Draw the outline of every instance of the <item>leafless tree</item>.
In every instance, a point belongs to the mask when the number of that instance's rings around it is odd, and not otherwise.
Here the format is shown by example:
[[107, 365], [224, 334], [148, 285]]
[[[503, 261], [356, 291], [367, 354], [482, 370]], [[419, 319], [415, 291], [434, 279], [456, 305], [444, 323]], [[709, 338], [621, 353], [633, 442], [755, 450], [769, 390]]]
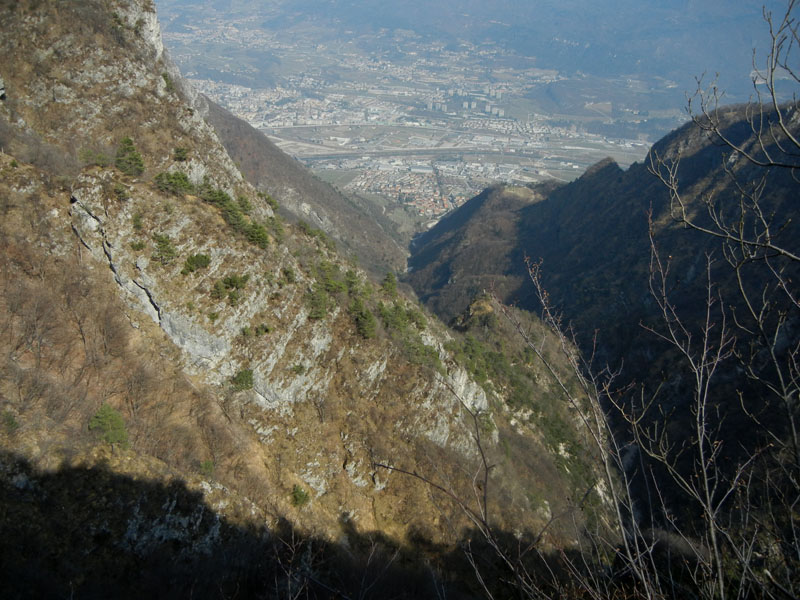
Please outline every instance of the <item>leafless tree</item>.
[[[709, 434], [710, 414], [697, 413], [697, 449], [712, 452], [698, 469], [706, 477], [704, 506], [708, 534], [713, 536], [719, 593], [723, 597], [721, 546], [726, 544], [739, 571], [740, 595], [751, 585], [767, 597], [796, 597], [800, 590], [797, 573], [800, 557], [797, 530], [800, 525], [797, 509], [800, 504], [800, 439], [798, 429], [800, 414], [800, 291], [797, 280], [800, 263], [796, 218], [797, 186], [800, 167], [800, 113], [796, 93], [782, 95], [781, 82], [789, 89], [799, 83], [797, 1], [790, 0], [782, 13], [763, 12], [771, 40], [765, 63], [760, 65], [754, 52], [754, 99], [744, 107], [746, 127], [737, 127], [731, 110], [720, 105], [721, 93], [713, 84], [709, 90], [699, 88], [689, 108], [694, 124], [725, 152], [723, 166], [732, 193], [693, 198], [681, 184], [679, 151], [670, 156], [652, 155], [651, 170], [669, 189], [673, 219], [688, 228], [717, 241], [734, 283], [724, 296], [720, 287], [715, 302], [730, 317], [720, 314], [707, 324], [727, 339], [729, 351], [750, 380], [751, 393], [771, 412], [780, 411], [779, 420], [766, 411], [757, 412], [747, 397], [740, 400], [751, 422], [753, 435], [765, 439], [760, 447], [751, 447], [725, 479], [708, 470], [715, 469], [723, 438]], [[666, 281], [661, 280], [657, 295], [670, 342], [691, 362], [695, 357], [686, 353], [687, 335], [674, 327], [679, 321], [665, 295]], [[719, 519], [731, 513], [722, 509], [726, 503], [735, 505], [736, 527], [723, 526]], [[653, 249], [655, 275], [663, 275], [668, 268]], [[678, 477], [683, 490], [693, 495], [700, 490]], [[650, 439], [643, 445], [652, 447], [654, 440]], [[657, 455], [664, 463], [666, 452]], [[716, 348], [724, 348], [721, 337]], [[709, 291], [716, 282], [708, 280]], [[701, 368], [692, 363], [695, 374]]]
[[[537, 339], [508, 311], [504, 311], [581, 420], [597, 455], [609, 511], [605, 528], [587, 532], [578, 557], [562, 553], [561, 563], [587, 598], [797, 598], [800, 593], [800, 316], [800, 246], [800, 230], [795, 222], [800, 155], [800, 113], [797, 97], [781, 98], [781, 82], [799, 83], [797, 1], [790, 0], [780, 15], [763, 10], [771, 41], [763, 67], [754, 52], [754, 100], [744, 107], [723, 108], [718, 87], [700, 88], [688, 107], [697, 132], [722, 149], [722, 169], [728, 181], [702, 197], [682, 180], [681, 159], [687, 148], [669, 146], [667, 154], [650, 153], [650, 170], [668, 188], [672, 220], [705, 240], [706, 254], [704, 295], [689, 314], [682, 313], [674, 294], [671, 256], [660, 251], [655, 223], [650, 224], [650, 290], [659, 318], [644, 328], [668, 346], [669, 364], [680, 371], [686, 396], [681, 421], [663, 397], [669, 393], [660, 382], [636, 389], [618, 387], [618, 373], [595, 365], [591, 354], [582, 356], [571, 332], [554, 309], [543, 283], [540, 262], [528, 261], [528, 271], [541, 307], [541, 316], [580, 385], [576, 393], [544, 352], [544, 339]], [[477, 426], [475, 439], [482, 461], [472, 481], [474, 497], [468, 501], [429, 477], [388, 465], [380, 465], [420, 479], [456, 502], [511, 574], [520, 598], [535, 598], [564, 593], [557, 582], [546, 587], [525, 568], [524, 555], [536, 551], [539, 540], [513, 555], [499, 542], [488, 512], [490, 469]], [[487, 596], [492, 597], [492, 586], [467, 547], [477, 577]], [[649, 482], [644, 503], [634, 479], [636, 471]], [[729, 427], [746, 428], [748, 439], [734, 439]], [[690, 425], [686, 431], [675, 431], [677, 422]]]
[[[554, 515], [535, 533], [511, 540], [496, 526], [491, 496], [493, 487], [491, 474], [495, 466], [489, 456], [483, 431], [485, 414], [471, 407], [443, 377], [439, 380], [459, 402], [466, 415], [477, 454], [477, 463], [472, 471], [466, 474], [468, 478], [467, 492], [463, 494], [444, 476], [437, 477], [384, 462], [375, 462], [374, 466], [417, 479], [453, 503], [467, 519], [473, 530], [472, 536], [463, 542], [464, 554], [484, 594], [489, 598], [496, 598], [498, 587], [496, 577], [516, 591], [519, 598], [541, 598], [564, 597], [569, 584], [555, 573], [565, 565], [574, 569], [581, 579], [585, 577], [584, 568], [570, 561], [557, 560], [558, 566], [545, 556], [544, 538], [556, 521], [567, 520], [574, 511], [579, 511], [591, 490], [587, 489], [576, 506]], [[565, 393], [581, 406], [582, 415], [588, 424], [592, 417], [582, 413], [587, 404], [572, 394], [570, 387], [548, 360], [544, 363], [551, 369], [556, 381]], [[485, 547], [499, 564], [500, 572], [486, 566]], [[576, 361], [580, 357], [565, 337], [563, 346]], [[522, 335], [528, 340], [527, 333], [518, 321], [514, 321]], [[594, 591], [596, 586], [584, 585], [584, 591]], [[542, 351], [539, 345], [533, 345], [535, 353]], [[609, 596], [598, 593], [598, 599]], [[514, 319], [509, 311], [509, 318]], [[600, 434], [605, 437], [605, 430]]]
[[541, 263], [527, 260], [528, 273], [541, 307], [541, 318], [549, 330], [548, 336], [554, 337], [562, 358], [566, 360], [579, 383], [579, 392], [575, 393], [545, 352], [545, 338], [535, 339], [507, 309], [502, 309], [506, 318], [510, 320], [527, 345], [545, 366], [551, 378], [580, 419], [596, 451], [602, 477], [601, 485], [609, 500], [610, 518], [603, 529], [592, 531], [579, 560], [565, 560], [565, 565], [585, 593], [594, 598], [610, 597], [611, 575], [598, 572], [597, 566], [584, 563], [596, 556], [615, 557], [619, 570], [629, 573], [634, 596], [652, 599], [665, 597], [665, 592], [657, 575], [652, 550], [642, 529], [634, 499], [633, 484], [625, 464], [626, 449], [612, 431], [607, 412], [611, 407], [619, 405], [618, 398], [625, 393], [616, 384], [618, 373], [607, 368], [595, 369], [592, 354], [587, 357], [580, 353], [573, 333], [554, 309], [542, 282]]
[[773, 436], [775, 443], [788, 446], [795, 466], [800, 466], [800, 433], [798, 429], [798, 402], [800, 398], [800, 340], [796, 334], [800, 318], [800, 297], [795, 279], [800, 262], [800, 250], [797, 243], [798, 229], [795, 221], [797, 194], [796, 184], [800, 173], [800, 113], [797, 96], [782, 102], [779, 81], [800, 83], [797, 61], [798, 25], [795, 0], [790, 0], [780, 18], [765, 10], [764, 15], [771, 41], [765, 66], [759, 65], [754, 52], [754, 100], [744, 107], [746, 127], [739, 127], [741, 111], [720, 106], [721, 93], [714, 84], [708, 91], [699, 87], [689, 108], [695, 126], [724, 150], [723, 168], [733, 193], [721, 195], [711, 192], [698, 200], [682, 187], [680, 174], [681, 150], [664, 157], [652, 152], [650, 168], [669, 190], [672, 216], [677, 222], [718, 242], [722, 253], [733, 274], [737, 297], [722, 299], [735, 308], [731, 315], [738, 337], [748, 338], [749, 344], [738, 344], [736, 354], [750, 378], [768, 391], [770, 396], [781, 405], [790, 437]]
[[[693, 595], [706, 598], [797, 597], [800, 562], [798, 538], [800, 495], [800, 459], [797, 422], [800, 397], [800, 340], [797, 334], [800, 318], [796, 278], [800, 264], [795, 217], [800, 159], [798, 99], [781, 102], [778, 80], [799, 83], [796, 63], [798, 36], [795, 0], [777, 17], [764, 10], [771, 42], [765, 67], [759, 68], [754, 55], [755, 99], [742, 109], [721, 107], [719, 89], [699, 90], [689, 107], [696, 128], [722, 149], [722, 168], [728, 183], [700, 197], [681, 181], [681, 148], [666, 156], [650, 154], [650, 169], [669, 190], [672, 219], [719, 248], [720, 264], [709, 253], [706, 257], [706, 280], [699, 318], [680, 313], [672, 296], [671, 259], [659, 251], [653, 221], [650, 228], [650, 292], [659, 310], [658, 324], [645, 327], [670, 347], [676, 363], [690, 382], [688, 408], [691, 431], [676, 433], [672, 424], [677, 415], [665, 411], [657, 390], [634, 403], [616, 393], [592, 400], [622, 418], [637, 448], [660, 473], [649, 478], [652, 489], [650, 510], [658, 510], [659, 525], [686, 542], [694, 557], [690, 580]], [[653, 569], [639, 572], [631, 567], [637, 578], [649, 578], [643, 591], [668, 592], [675, 583], [674, 574]], [[720, 399], [731, 391], [731, 377], [724, 374], [740, 369], [750, 381], [737, 381], [738, 408]], [[747, 424], [749, 436], [732, 448], [732, 435], [726, 430], [734, 419]], [[689, 522], [672, 514], [676, 503], [698, 508], [700, 517]], [[780, 408], [783, 416], [779, 421], [753, 409], [755, 397], [767, 409]], [[627, 481], [618, 446], [612, 443], [609, 457], [619, 468], [623, 482]], [[547, 316], [548, 298], [539, 287], [546, 320], [558, 332], [560, 324]], [[622, 485], [620, 497], [631, 507], [635, 505], [631, 487]], [[641, 547], [624, 554], [626, 561], [641, 564]], [[631, 523], [625, 535], [649, 539]], [[539, 273], [532, 269], [531, 277], [536, 285]]]

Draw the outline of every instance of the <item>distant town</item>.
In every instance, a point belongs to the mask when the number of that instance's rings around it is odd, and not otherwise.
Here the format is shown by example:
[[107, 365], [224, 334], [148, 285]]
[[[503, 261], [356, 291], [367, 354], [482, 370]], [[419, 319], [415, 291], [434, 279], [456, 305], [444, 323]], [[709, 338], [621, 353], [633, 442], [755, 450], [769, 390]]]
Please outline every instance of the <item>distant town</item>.
[[[613, 123], [624, 123], [628, 133], [646, 118], [646, 112], [627, 107], [623, 99], [646, 84], [640, 81], [620, 81], [616, 98], [583, 98], [577, 115], [537, 113], [536, 91], [566, 78], [556, 71], [535, 66], [533, 60], [517, 56], [490, 43], [477, 46], [464, 43], [454, 48], [426, 41], [410, 31], [382, 31], [370, 40], [326, 39], [325, 43], [311, 44], [285, 32], [266, 31], [251, 21], [238, 22], [210, 17], [166, 28], [164, 39], [186, 76], [197, 89], [266, 134], [277, 145], [342, 190], [375, 200], [394, 212], [398, 209], [427, 225], [496, 181], [523, 184], [550, 179], [571, 181], [592, 164], [609, 155], [624, 167], [644, 157], [650, 145], [644, 132], [626, 137], [591, 131], [604, 128], [613, 133]], [[365, 47], [384, 49], [366, 53]]]

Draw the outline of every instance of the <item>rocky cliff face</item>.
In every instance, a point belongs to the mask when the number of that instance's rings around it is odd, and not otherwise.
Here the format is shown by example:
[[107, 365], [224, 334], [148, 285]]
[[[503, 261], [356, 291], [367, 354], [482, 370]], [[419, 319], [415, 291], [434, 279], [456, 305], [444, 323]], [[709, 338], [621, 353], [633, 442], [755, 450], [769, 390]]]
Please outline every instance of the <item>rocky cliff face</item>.
[[[486, 452], [498, 466], [492, 472], [498, 524], [531, 532], [567, 506], [570, 489], [593, 477], [567, 478], [534, 419], [515, 420], [499, 389], [490, 399], [446, 347], [451, 334], [407, 299], [373, 285], [362, 271], [343, 260], [322, 230], [285, 224], [275, 212], [279, 203], [247, 184], [204, 116], [201, 103], [165, 55], [152, 2], [148, 0], [88, 1], [76, 2], [4, 2], [0, 52], [15, 59], [0, 65], [7, 95], [0, 102], [0, 194], [4, 202], [3, 334], [10, 350], [3, 356], [4, 447], [41, 467], [55, 469], [105, 462], [137, 477], [182, 479], [222, 516], [271, 527], [284, 517], [330, 540], [343, 536], [343, 525], [404, 540], [411, 534], [434, 540], [453, 540], [463, 523], [460, 511], [414, 479], [376, 466], [380, 462], [436, 479], [458, 494], [470, 494], [471, 475], [479, 464], [475, 435], [480, 421]], [[129, 432], [128, 444], [86, 430], [100, 407], [107, 404], [121, 416]], [[139, 517], [122, 514], [134, 538], [145, 540], [148, 524]], [[571, 540], [566, 530], [552, 527], [549, 535]]]
[[[569, 495], [582, 494], [595, 475], [570, 469], [584, 442], [582, 433], [543, 380], [531, 389], [561, 412], [574, 444], [567, 452], [541, 428], [536, 413], [506, 404], [507, 389], [488, 379], [477, 383], [446, 328], [396, 291], [374, 285], [363, 271], [341, 257], [329, 236], [317, 228], [287, 224], [277, 213], [282, 197], [271, 198], [246, 182], [204, 116], [203, 100], [186, 86], [164, 52], [151, 1], [86, 2], [3, 2], [0, 52], [15, 59], [0, 65], [5, 96], [0, 102], [0, 198], [2, 202], [2, 360], [0, 386], [1, 490], [13, 510], [2, 517], [9, 520], [29, 502], [38, 507], [31, 531], [15, 527], [32, 561], [38, 544], [54, 547], [45, 562], [35, 562], [57, 582], [92, 591], [87, 575], [108, 568], [97, 557], [121, 551], [121, 565], [183, 561], [182, 574], [198, 556], [231, 556], [232, 543], [248, 558], [257, 555], [264, 539], [287, 534], [283, 522], [360, 557], [354, 545], [368, 532], [390, 546], [455, 542], [468, 522], [460, 508], [411, 475], [398, 474], [382, 464], [426, 477], [472, 503], [474, 474], [482, 468], [477, 438], [491, 466], [491, 521], [521, 537], [570, 507]], [[63, 494], [67, 512], [84, 515], [80, 544], [97, 548], [72, 561], [44, 498]], [[548, 542], [571, 543], [577, 533], [567, 522], [547, 528]], [[21, 590], [32, 576], [20, 558]], [[74, 480], [73, 491], [55, 489]], [[120, 421], [101, 420], [110, 410]]]

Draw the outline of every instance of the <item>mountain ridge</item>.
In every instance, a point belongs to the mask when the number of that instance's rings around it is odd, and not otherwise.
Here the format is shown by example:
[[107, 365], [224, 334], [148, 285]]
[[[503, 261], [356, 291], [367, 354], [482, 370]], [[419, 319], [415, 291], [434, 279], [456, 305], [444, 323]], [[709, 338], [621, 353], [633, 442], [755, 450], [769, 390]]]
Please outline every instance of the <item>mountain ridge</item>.
[[[514, 280], [501, 289], [500, 298], [534, 311], [539, 307], [526, 273], [525, 256], [541, 264], [544, 282], [554, 302], [585, 336], [586, 341], [600, 324], [607, 328], [608, 342], [613, 345], [626, 336], [614, 331], [615, 315], [625, 313], [626, 307], [647, 306], [649, 294], [647, 279], [650, 250], [647, 215], [652, 214], [658, 244], [670, 249], [682, 235], [691, 252], [671, 252], [677, 261], [673, 267], [696, 275], [683, 278], [684, 285], [696, 277], [697, 265], [691, 266], [696, 257], [716, 246], [707, 238], [692, 232], [680, 233], [681, 224], [671, 218], [670, 190], [652, 173], [656, 167], [678, 159], [680, 192], [692, 197], [692, 213], [702, 219], [702, 197], [734, 193], [735, 188], [722, 168], [727, 157], [723, 149], [691, 122], [657, 141], [646, 160], [622, 170], [610, 158], [597, 163], [574, 182], [551, 187], [540, 201], [520, 208], [515, 213], [515, 231], [505, 254], [496, 258], [490, 250], [474, 249], [496, 262], [483, 273], [478, 269], [471, 275], [489, 280], [494, 276]], [[467, 236], [465, 226], [476, 228], [470, 243], [480, 247], [492, 234], [481, 231], [480, 225], [454, 214], [418, 238], [409, 262], [412, 268], [407, 280], [425, 302], [447, 322], [462, 310], [463, 299], [449, 308], [449, 301], [439, 301], [437, 297], [462, 298], [471, 294], [425, 283], [426, 275], [419, 271], [424, 261], [427, 269], [451, 270], [456, 277], [465, 277], [470, 265], [458, 263], [458, 254], [437, 240]], [[744, 118], [746, 108], [738, 104], [720, 111], [725, 131], [735, 143], [741, 143], [753, 134]], [[779, 174], [773, 183], [776, 206], [786, 207], [792, 183]], [[628, 331], [637, 330], [641, 315], [624, 317]], [[742, 178], [757, 180], [757, 172], [740, 162], [736, 165], [743, 168]], [[607, 355], [615, 363], [625, 352], [619, 345]], [[601, 294], [607, 301], [597, 303], [588, 291]], [[499, 185], [494, 194], [503, 195], [505, 187]], [[790, 239], [789, 231], [781, 231], [782, 239]], [[448, 266], [450, 257], [459, 267]], [[620, 301], [617, 309], [608, 308]]]
[[382, 224], [383, 217], [373, 204], [366, 202], [356, 203], [317, 178], [297, 161], [282, 152], [263, 134], [205, 97], [208, 107], [208, 118], [226, 149], [241, 169], [243, 174], [253, 185], [282, 200], [281, 205], [286, 215], [295, 220], [302, 219], [309, 221], [312, 226], [320, 228], [343, 245], [343, 249], [355, 256], [361, 265], [378, 279], [388, 271], [402, 272], [408, 252], [398, 244], [386, 230], [391, 225], [388, 221]]

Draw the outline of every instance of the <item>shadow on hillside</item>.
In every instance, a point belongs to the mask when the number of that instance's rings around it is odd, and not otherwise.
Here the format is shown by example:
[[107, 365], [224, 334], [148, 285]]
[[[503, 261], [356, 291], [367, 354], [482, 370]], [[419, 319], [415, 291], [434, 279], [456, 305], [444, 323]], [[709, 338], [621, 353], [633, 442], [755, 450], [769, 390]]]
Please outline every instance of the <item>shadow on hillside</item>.
[[53, 472], [40, 472], [21, 457], [4, 451], [0, 457], [0, 594], [4, 598], [188, 598], [474, 598], [479, 596], [473, 574], [460, 549], [437, 547], [422, 539], [412, 539], [400, 549], [379, 534], [358, 533], [353, 525], [343, 521], [341, 541], [335, 544], [300, 534], [285, 521], [273, 531], [264, 527], [242, 528], [226, 520], [205, 503], [201, 494], [189, 490], [182, 482], [164, 483], [136, 480], [101, 467], [72, 467]]

